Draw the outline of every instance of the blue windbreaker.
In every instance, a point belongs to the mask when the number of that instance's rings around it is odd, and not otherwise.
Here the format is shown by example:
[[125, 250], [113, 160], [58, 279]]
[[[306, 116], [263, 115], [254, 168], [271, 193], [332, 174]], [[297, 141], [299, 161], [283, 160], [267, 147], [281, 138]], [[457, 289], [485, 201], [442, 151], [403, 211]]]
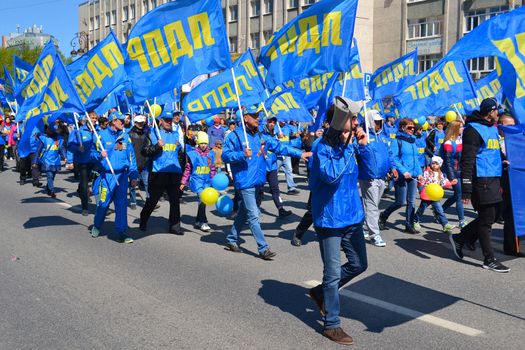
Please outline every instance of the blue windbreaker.
[[389, 140], [382, 132], [376, 133], [369, 129], [369, 145], [371, 152], [370, 152], [372, 167], [365, 166], [365, 162], [359, 162], [359, 180], [383, 179], [393, 167], [393, 162], [389, 152], [389, 145], [388, 147]]
[[[103, 146], [107, 153], [113, 168], [116, 173], [128, 172], [128, 176], [132, 179], [137, 179], [138, 176], [135, 155], [133, 145], [128, 134], [122, 131], [113, 131], [110, 126], [107, 129], [103, 130], [99, 133]], [[96, 155], [99, 160], [101, 168], [104, 172], [110, 172], [110, 169], [106, 160], [102, 158], [100, 146], [98, 143], [96, 147], [98, 152]]]
[[[67, 159], [70, 164], [74, 162], [79, 164], [83, 164], [94, 163], [96, 162], [96, 139], [94, 135], [91, 131], [88, 126], [84, 125], [80, 129], [80, 131], [74, 130], [70, 133], [68, 140], [67, 149]], [[84, 149], [83, 153], [79, 151], [80, 144], [79, 139], [79, 133], [82, 140], [82, 144]]]
[[36, 152], [39, 157], [35, 157], [34, 162], [38, 162], [41, 163], [41, 170], [45, 172], [46, 171], [56, 171], [60, 170], [61, 166], [61, 159], [66, 159], [66, 152], [63, 137], [56, 134], [52, 137], [46, 134], [39, 135], [39, 144]]
[[396, 140], [393, 140], [390, 145], [390, 156], [393, 158], [394, 168], [398, 170], [400, 178], [405, 172], [409, 172], [411, 176], [415, 178], [420, 175], [422, 175], [422, 164], [420, 164], [418, 147], [416, 144], [415, 136], [406, 133], [402, 131], [399, 131], [396, 136]]

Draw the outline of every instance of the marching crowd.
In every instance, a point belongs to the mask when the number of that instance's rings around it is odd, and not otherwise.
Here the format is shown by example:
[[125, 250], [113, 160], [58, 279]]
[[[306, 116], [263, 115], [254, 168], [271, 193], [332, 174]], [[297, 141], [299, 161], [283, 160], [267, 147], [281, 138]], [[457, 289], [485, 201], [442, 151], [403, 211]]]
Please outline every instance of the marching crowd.
[[[271, 261], [277, 254], [270, 249], [259, 221], [263, 187], [266, 183], [280, 218], [291, 215], [280, 197], [278, 171], [284, 172], [288, 194], [300, 194], [294, 179], [302, 159], [306, 164], [310, 192], [305, 212], [292, 237], [292, 246], [301, 246], [303, 237], [312, 224], [317, 234], [324, 266], [322, 284], [310, 290], [310, 295], [320, 308], [325, 327], [324, 335], [338, 343], [349, 344], [353, 341], [340, 327], [338, 289], [367, 269], [366, 240], [378, 248], [387, 246], [380, 233], [386, 229], [390, 215], [401, 208], [405, 209], [404, 229], [407, 234], [419, 234], [426, 209], [430, 207], [435, 220], [449, 236], [453, 252], [459, 259], [463, 259], [463, 249], [475, 250], [478, 240], [484, 257], [483, 268], [498, 272], [511, 271], [495, 258], [491, 241], [491, 227], [497, 221], [504, 221], [504, 253], [521, 257], [514, 229], [503, 132], [496, 125], [512, 125], [515, 119], [500, 110], [495, 98], [483, 100], [478, 111], [463, 120], [462, 116], [429, 118], [422, 124], [408, 118], [397, 118], [393, 112], [385, 115], [370, 109], [360, 116], [361, 104], [338, 96], [326, 114], [326, 119], [319, 130], [309, 130], [308, 126], [294, 122], [284, 123], [254, 107], [244, 107], [230, 118], [216, 117], [207, 124], [190, 123], [179, 110], [165, 111], [155, 118], [140, 114], [125, 114], [113, 109], [102, 117], [93, 112], [75, 126], [59, 122], [46, 125], [44, 129], [20, 130], [31, 133], [31, 155], [19, 159], [16, 150], [20, 137], [19, 127], [8, 115], [0, 117], [0, 170], [4, 170], [4, 159], [15, 159], [21, 186], [30, 178], [34, 187], [44, 187], [48, 196], [56, 198], [54, 179], [64, 166], [75, 173], [83, 216], [90, 215], [88, 203], [95, 197], [96, 205], [91, 237], [100, 235], [110, 204], [114, 203], [115, 229], [121, 242], [134, 242], [128, 234], [127, 209], [137, 210], [137, 196], [142, 198], [141, 189], [146, 193], [140, 215], [139, 229], [146, 232], [149, 219], [161, 199], [167, 198], [170, 206], [167, 231], [177, 235], [184, 233], [180, 218], [180, 197], [185, 188], [198, 195], [211, 185], [213, 177], [221, 173], [227, 175], [235, 191], [232, 228], [225, 235], [225, 247], [232, 252], [243, 252], [239, 245], [239, 234], [247, 222], [255, 239], [260, 258]], [[196, 209], [195, 227], [205, 232], [210, 231], [205, 204], [201, 201]], [[429, 185], [450, 189], [451, 195], [443, 204], [431, 194]], [[385, 210], [379, 210], [386, 193], [393, 190], [395, 199]], [[468, 223], [465, 214], [465, 204], [472, 204], [478, 216]], [[454, 206], [458, 225], [450, 223], [444, 211]], [[348, 261], [341, 265], [341, 249]], [[45, 174], [46, 184], [39, 182]]]

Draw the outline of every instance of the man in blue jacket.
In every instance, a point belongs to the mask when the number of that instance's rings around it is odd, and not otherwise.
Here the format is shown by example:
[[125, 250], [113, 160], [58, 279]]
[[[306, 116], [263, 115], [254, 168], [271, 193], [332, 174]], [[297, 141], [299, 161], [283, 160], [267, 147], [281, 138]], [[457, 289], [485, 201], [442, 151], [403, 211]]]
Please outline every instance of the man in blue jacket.
[[[340, 317], [339, 289], [367, 269], [367, 257], [363, 229], [364, 214], [357, 185], [358, 179], [358, 161], [362, 162], [367, 171], [374, 171], [371, 162], [372, 153], [368, 143], [368, 136], [358, 125], [357, 118], [353, 118], [360, 110], [359, 103], [338, 96], [327, 113], [327, 119], [330, 123], [330, 127], [320, 139], [316, 140], [313, 146], [313, 158], [310, 170], [310, 187], [312, 195], [312, 213], [315, 230], [318, 236], [323, 266], [323, 283], [310, 290], [310, 295], [320, 309], [324, 325], [323, 335], [335, 342], [345, 345], [351, 345], [353, 340], [340, 326]], [[348, 260], [344, 265], [340, 263], [341, 247]]]
[[246, 138], [241, 127], [231, 132], [226, 139], [222, 155], [224, 162], [230, 163], [234, 181], [234, 186], [239, 196], [239, 209], [232, 228], [227, 238], [226, 248], [233, 252], [241, 252], [237, 242], [241, 230], [247, 219], [252, 233], [257, 243], [259, 255], [263, 260], [270, 260], [277, 254], [270, 250], [260, 226], [259, 217], [259, 210], [257, 206], [257, 198], [260, 190], [266, 181], [266, 163], [265, 158], [268, 151], [279, 155], [300, 157], [305, 159], [310, 155], [288, 146], [272, 138], [265, 138], [258, 132], [259, 120], [259, 113], [255, 107], [243, 108], [243, 116], [246, 127]]
[[[133, 239], [127, 236], [126, 231], [128, 227], [127, 220], [127, 201], [128, 179], [130, 177], [132, 186], [136, 186], [138, 176], [135, 156], [132, 143], [127, 133], [123, 132], [124, 126], [125, 116], [117, 111], [113, 111], [108, 118], [111, 125], [107, 128], [100, 132], [100, 142], [97, 143], [98, 157], [101, 171], [100, 175], [95, 181], [93, 185], [93, 194], [98, 195], [97, 208], [91, 233], [92, 237], [98, 237], [108, 209], [111, 202], [114, 202], [115, 212], [115, 226], [118, 236], [118, 241], [126, 243], [132, 243]], [[111, 172], [108, 162], [105, 158], [109, 159], [114, 171], [115, 177]]]

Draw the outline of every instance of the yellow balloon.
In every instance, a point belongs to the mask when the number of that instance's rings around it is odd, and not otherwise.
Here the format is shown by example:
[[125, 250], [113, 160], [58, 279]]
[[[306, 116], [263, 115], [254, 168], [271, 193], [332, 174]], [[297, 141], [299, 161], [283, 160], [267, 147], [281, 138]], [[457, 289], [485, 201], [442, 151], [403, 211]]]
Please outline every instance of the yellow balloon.
[[422, 127], [422, 131], [423, 129], [424, 131], [428, 130], [429, 127], [429, 123], [427, 122], [425, 122]]
[[455, 111], [448, 111], [445, 116], [446, 122], [450, 123], [457, 120], [457, 115]]
[[441, 200], [444, 196], [444, 191], [442, 187], [438, 184], [429, 184], [425, 186], [425, 190], [427, 195], [429, 199], [433, 201], [437, 201]]
[[152, 106], [151, 104], [151, 112], [155, 118], [159, 116], [162, 112], [162, 110], [161, 106], [157, 104], [153, 104]]
[[418, 119], [416, 118], [414, 119], [413, 120], [414, 124], [418, 124]]
[[211, 205], [215, 204], [218, 200], [220, 195], [218, 191], [215, 188], [211, 187], [207, 187], [201, 192], [200, 196], [201, 202], [207, 205]]

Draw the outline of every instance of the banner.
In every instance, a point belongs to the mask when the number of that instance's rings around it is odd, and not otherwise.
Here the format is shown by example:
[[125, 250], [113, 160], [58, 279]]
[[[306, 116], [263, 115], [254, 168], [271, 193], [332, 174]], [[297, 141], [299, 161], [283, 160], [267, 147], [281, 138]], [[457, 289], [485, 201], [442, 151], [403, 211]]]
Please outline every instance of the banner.
[[[23, 96], [24, 100], [16, 116], [16, 122], [26, 121], [25, 130], [32, 130], [43, 117], [45, 115], [56, 113], [83, 113], [85, 109], [68, 75], [65, 67], [51, 40], [43, 49], [34, 68], [28, 75], [24, 82], [18, 88], [17, 95]], [[29, 144], [30, 132], [28, 133], [23, 133], [19, 147], [20, 156], [24, 157], [28, 154], [30, 149]]]
[[29, 72], [33, 69], [32, 65], [24, 61], [20, 58], [18, 56], [14, 55], [14, 82], [15, 86], [17, 86], [23, 82], [27, 76]]
[[399, 103], [401, 115], [404, 117], [417, 118], [431, 115], [441, 106], [448, 106], [455, 103], [469, 99], [475, 99], [476, 96], [470, 72], [463, 61], [448, 61], [442, 60], [433, 67], [427, 71], [418, 75], [412, 84], [393, 98]]
[[[182, 102], [184, 112], [188, 115], [190, 121], [194, 122], [205, 119], [211, 115], [221, 112], [228, 108], [238, 108], [238, 103], [233, 82], [232, 71], [228, 69], [219, 74], [209, 78], [197, 86], [186, 95]], [[263, 82], [257, 70], [257, 66], [250, 49], [236, 60], [233, 66], [241, 105], [246, 106], [254, 105], [263, 102], [266, 98]]]
[[127, 44], [126, 70], [131, 81], [136, 102], [143, 102], [148, 98], [161, 95], [175, 86], [181, 86], [200, 74], [213, 72], [231, 67], [231, 62], [228, 44], [220, 0], [179, 0], [164, 4], [147, 13], [138, 21], [130, 32]]
[[328, 72], [344, 72], [349, 70], [351, 61], [351, 50], [358, 0], [323, 0], [311, 6], [298, 16], [289, 22], [276, 33], [268, 44], [261, 49], [259, 60], [267, 69], [266, 78], [266, 85], [271, 89], [287, 81]]
[[124, 65], [124, 55], [121, 45], [112, 30], [108, 36], [85, 54], [67, 66], [68, 72], [73, 82], [77, 92], [82, 102], [87, 110], [92, 110], [96, 107], [101, 104], [103, 99], [114, 89], [123, 83], [127, 80], [127, 76]]
[[369, 84], [369, 92], [372, 99], [377, 99], [396, 94], [401, 91], [406, 87], [411, 84], [417, 74], [417, 49], [392, 62], [377, 69], [371, 76]]
[[14, 85], [13, 80], [9, 72], [5, 66], [3, 66], [4, 74], [4, 92], [7, 97], [12, 96], [14, 93]]
[[270, 96], [265, 102], [265, 109], [271, 114], [277, 117], [278, 121], [292, 121], [312, 123], [314, 119], [302, 102], [302, 95], [298, 94], [294, 89], [289, 88]]

